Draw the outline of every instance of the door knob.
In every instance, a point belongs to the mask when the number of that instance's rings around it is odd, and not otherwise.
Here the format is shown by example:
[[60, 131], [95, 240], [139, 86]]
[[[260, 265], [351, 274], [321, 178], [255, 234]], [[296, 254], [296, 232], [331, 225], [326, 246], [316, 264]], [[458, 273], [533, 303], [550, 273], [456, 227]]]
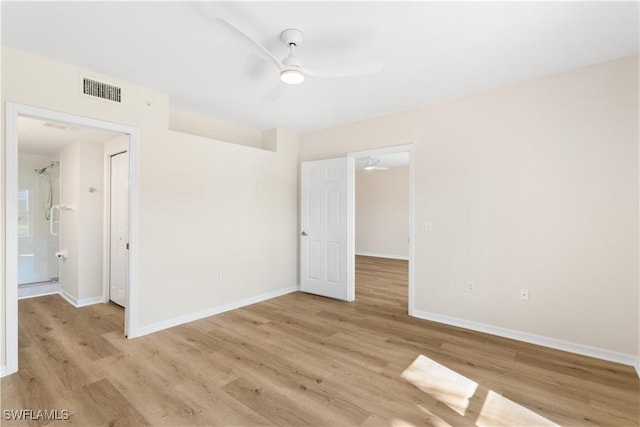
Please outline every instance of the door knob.
[[302, 231], [301, 234], [303, 236], [307, 236], [308, 234], [307, 235], [306, 231]]

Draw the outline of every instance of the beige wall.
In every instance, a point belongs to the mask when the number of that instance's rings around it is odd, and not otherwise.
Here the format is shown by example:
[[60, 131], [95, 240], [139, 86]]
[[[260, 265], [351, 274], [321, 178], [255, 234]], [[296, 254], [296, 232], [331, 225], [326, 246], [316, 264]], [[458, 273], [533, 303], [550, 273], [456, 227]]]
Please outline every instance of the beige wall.
[[355, 187], [355, 208], [356, 212], [355, 231], [355, 246], [356, 254], [394, 258], [407, 259], [409, 254], [409, 175], [408, 166], [381, 170], [362, 170], [356, 172]]
[[209, 117], [180, 109], [170, 108], [169, 113], [169, 129], [175, 131], [239, 144], [262, 148], [262, 132], [258, 130], [237, 125], [222, 121]]
[[[296, 285], [297, 281], [296, 254], [297, 242], [296, 228], [298, 140], [295, 134], [281, 132], [277, 153], [174, 132], [147, 132], [142, 135], [143, 139], [154, 143], [142, 146], [140, 168], [140, 278], [139, 301], [148, 307], [140, 313], [140, 324], [144, 326], [209, 308]], [[217, 272], [222, 273], [222, 281], [215, 280]], [[166, 292], [157, 292], [159, 284]]]
[[[604, 63], [429, 106], [301, 135], [301, 160], [309, 160], [342, 156], [347, 152], [386, 146], [392, 141], [401, 144], [415, 143], [415, 278], [415, 310], [481, 323], [630, 355], [638, 355], [639, 320], [638, 227], [639, 208], [638, 125], [638, 56]], [[529, 289], [530, 301], [519, 301], [519, 288]], [[418, 224], [431, 221], [434, 231], [424, 233]], [[466, 282], [475, 281], [476, 292], [467, 292]]]
[[[275, 138], [269, 145], [277, 145], [277, 152], [257, 149], [169, 131], [169, 108], [167, 95], [9, 48], [2, 47], [2, 144], [0, 164], [0, 188], [4, 189], [4, 104], [8, 101], [139, 127], [140, 131], [139, 202], [139, 271], [138, 327], [146, 327], [155, 322], [163, 323], [179, 316], [292, 287], [296, 284], [297, 210], [297, 135], [281, 130], [269, 133]], [[83, 96], [79, 90], [79, 79], [83, 74], [120, 85], [123, 89], [123, 103], [119, 104]], [[2, 365], [5, 365], [4, 318], [2, 314]], [[221, 271], [224, 279], [216, 282], [212, 273]], [[0, 208], [0, 218], [4, 224], [4, 203]], [[3, 276], [1, 297], [3, 299], [5, 285]], [[4, 233], [0, 247], [4, 249]]]

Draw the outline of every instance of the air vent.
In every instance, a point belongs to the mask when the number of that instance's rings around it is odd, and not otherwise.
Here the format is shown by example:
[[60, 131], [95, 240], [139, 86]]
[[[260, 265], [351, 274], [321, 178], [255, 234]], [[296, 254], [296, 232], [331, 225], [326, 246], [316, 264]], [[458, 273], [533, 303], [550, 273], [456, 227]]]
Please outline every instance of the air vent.
[[121, 88], [116, 86], [86, 78], [83, 78], [83, 93], [87, 95], [96, 97], [120, 103], [121, 101]]

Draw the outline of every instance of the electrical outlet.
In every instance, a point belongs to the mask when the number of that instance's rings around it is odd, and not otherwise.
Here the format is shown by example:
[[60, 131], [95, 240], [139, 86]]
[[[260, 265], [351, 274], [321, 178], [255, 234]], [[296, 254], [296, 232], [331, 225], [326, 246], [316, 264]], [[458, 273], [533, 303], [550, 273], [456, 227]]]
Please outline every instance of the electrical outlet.
[[423, 230], [424, 232], [428, 232], [432, 231], [432, 223], [425, 222], [424, 224], [423, 222]]
[[221, 272], [217, 272], [216, 275], [216, 280], [218, 281], [222, 281], [222, 274]]
[[528, 289], [520, 289], [520, 300], [527, 301], [529, 300], [529, 293]]
[[467, 290], [470, 292], [474, 292], [475, 290], [475, 286], [473, 282], [468, 282], [467, 286]]

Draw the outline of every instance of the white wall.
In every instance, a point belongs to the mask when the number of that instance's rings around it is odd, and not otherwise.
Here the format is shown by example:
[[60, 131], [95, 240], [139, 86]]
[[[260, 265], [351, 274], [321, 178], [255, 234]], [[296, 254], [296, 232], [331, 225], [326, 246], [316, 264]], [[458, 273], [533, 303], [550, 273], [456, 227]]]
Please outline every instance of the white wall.
[[[60, 248], [68, 251], [68, 259], [60, 262], [60, 288], [73, 303], [83, 303], [103, 296], [103, 244], [104, 178], [104, 144], [77, 141], [67, 145], [60, 151], [61, 189], [61, 204], [76, 204], [76, 210], [60, 210]], [[96, 189], [91, 193], [90, 188]]]
[[355, 187], [355, 208], [356, 212], [355, 233], [355, 246], [356, 254], [391, 258], [408, 259], [409, 251], [409, 176], [408, 165], [384, 170], [362, 170], [356, 171]]
[[[78, 231], [79, 239], [79, 248], [81, 256], [79, 267], [79, 296], [81, 300], [103, 297], [103, 241], [104, 187], [104, 148], [103, 144], [80, 142], [80, 165], [78, 186], [79, 202], [79, 209], [78, 213], [79, 225]], [[96, 189], [91, 193], [90, 188]]]
[[[301, 160], [337, 157], [351, 151], [387, 146], [389, 141], [415, 144], [415, 269], [415, 308], [419, 314], [445, 316], [547, 337], [633, 356], [638, 356], [639, 267], [638, 56], [604, 63], [416, 109], [301, 135]], [[519, 301], [519, 288], [529, 288], [530, 301]], [[434, 231], [425, 234], [418, 224], [431, 221]], [[477, 292], [467, 292], [466, 282], [475, 281]]]
[[128, 135], [122, 135], [104, 143], [104, 157], [110, 156], [127, 151], [128, 151], [129, 147], [129, 139]]
[[[298, 143], [296, 134], [279, 132], [277, 153], [175, 132], [143, 132], [143, 139], [154, 142], [142, 146], [140, 170], [140, 299], [147, 307], [140, 315], [141, 326], [149, 326], [165, 320], [293, 286], [297, 283], [296, 255], [297, 243], [297, 179]], [[222, 273], [222, 281], [215, 280], [217, 272]]]
[[[268, 148], [276, 151], [262, 150], [169, 131], [169, 112], [168, 95], [2, 46], [2, 147], [0, 151], [0, 187], [4, 192], [5, 164], [4, 104], [8, 101], [134, 126], [140, 128], [139, 207], [139, 270], [138, 327], [148, 331], [202, 311], [292, 289], [296, 282], [297, 223], [297, 135], [281, 130], [269, 132]], [[119, 104], [84, 96], [79, 91], [79, 78], [86, 75], [120, 85], [123, 91], [123, 102]], [[2, 335], [2, 366], [5, 365], [5, 325], [3, 314], [0, 318]], [[1, 233], [0, 254], [4, 260], [4, 228]], [[222, 281], [213, 281], [217, 270], [223, 273]], [[0, 217], [4, 223], [4, 200], [3, 196]], [[4, 298], [5, 283], [3, 277], [0, 298]]]

